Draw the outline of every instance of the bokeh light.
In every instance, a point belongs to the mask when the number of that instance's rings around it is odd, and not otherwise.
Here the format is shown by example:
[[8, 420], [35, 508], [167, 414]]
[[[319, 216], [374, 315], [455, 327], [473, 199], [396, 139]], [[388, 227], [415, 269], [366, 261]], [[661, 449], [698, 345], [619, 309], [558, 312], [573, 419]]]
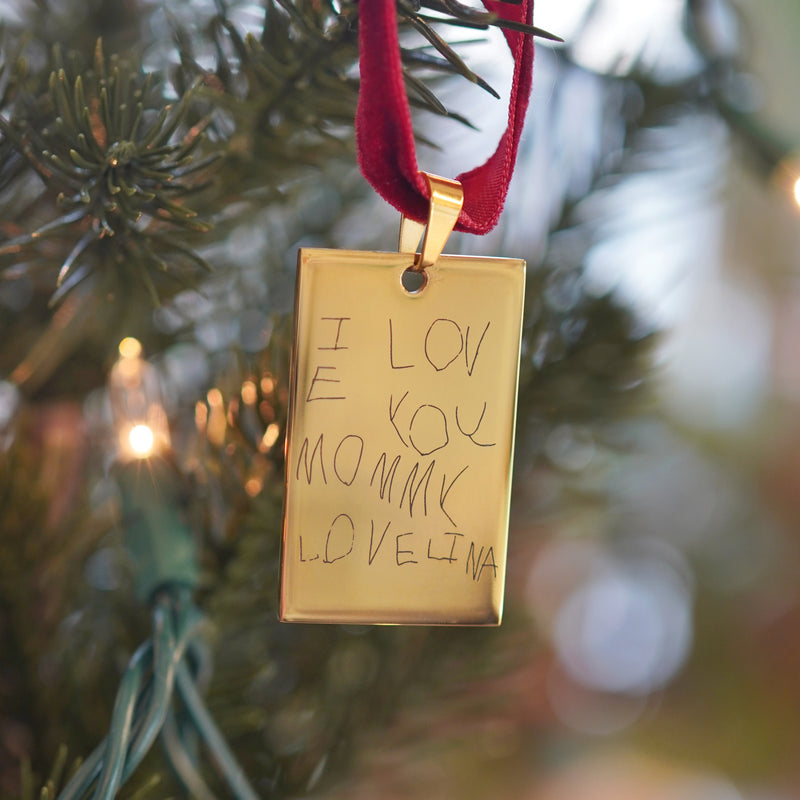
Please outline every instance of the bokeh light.
[[132, 427], [128, 435], [128, 440], [133, 454], [140, 458], [145, 458], [153, 454], [154, 440], [153, 432], [150, 427], [144, 424], [139, 424]]
[[555, 623], [555, 646], [562, 664], [571, 676], [585, 686], [602, 691], [635, 694], [647, 694], [663, 686], [672, 679], [686, 658], [692, 638], [691, 597], [681, 578], [666, 564], [652, 560], [626, 563], [610, 560], [596, 564], [588, 581], [571, 592], [557, 612]]

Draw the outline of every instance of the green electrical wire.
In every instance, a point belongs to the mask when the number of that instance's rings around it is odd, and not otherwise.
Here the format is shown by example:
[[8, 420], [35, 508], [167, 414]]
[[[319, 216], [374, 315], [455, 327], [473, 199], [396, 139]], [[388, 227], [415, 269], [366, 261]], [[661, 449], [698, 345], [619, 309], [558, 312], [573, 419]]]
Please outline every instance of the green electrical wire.
[[181, 662], [177, 668], [176, 678], [178, 688], [187, 710], [199, 733], [209, 747], [211, 754], [236, 797], [242, 800], [258, 800], [258, 796], [251, 786], [245, 774], [213, 720], [196, 688], [194, 681], [185, 663]]
[[105, 741], [103, 741], [82, 764], [58, 796], [58, 800], [75, 800], [86, 795], [99, 774], [102, 767], [102, 761], [105, 750]]
[[106, 749], [103, 766], [95, 793], [95, 800], [113, 800], [121, 784], [125, 765], [125, 759], [130, 739], [132, 722], [144, 672], [144, 657], [149, 648], [144, 647], [136, 652], [123, 676], [116, 698]]
[[216, 800], [215, 796], [202, 778], [185, 746], [180, 734], [174, 711], [170, 708], [167, 713], [162, 731], [161, 738], [167, 757], [178, 778], [191, 797], [197, 800]]
[[147, 754], [157, 738], [161, 738], [168, 759], [178, 778], [190, 795], [201, 800], [215, 800], [187, 747], [186, 735], [178, 726], [174, 708], [175, 696], [179, 696], [192, 729], [196, 731], [207, 747], [233, 794], [239, 800], [258, 800], [258, 796], [213, 720], [196, 686], [196, 680], [188, 662], [189, 655], [196, 671], [202, 674], [207, 657], [197, 634], [203, 616], [192, 602], [187, 587], [171, 587], [158, 593], [154, 601], [152, 638], [137, 649], [123, 675], [115, 702], [108, 736], [84, 762], [58, 796], [58, 800], [81, 800], [91, 794], [94, 800], [112, 800]]
[[[186, 523], [182, 508], [184, 495], [181, 476], [170, 459], [153, 459], [145, 467], [137, 461], [118, 464], [115, 472], [120, 490], [122, 517], [126, 546], [136, 566], [136, 592], [152, 604], [152, 631], [150, 639], [136, 650], [123, 674], [115, 701], [108, 734], [59, 794], [58, 800], [113, 800], [160, 736], [168, 761], [189, 794], [202, 800], [214, 800], [214, 796], [202, 776], [192, 747], [195, 734], [205, 745], [234, 796], [240, 800], [259, 799], [206, 707], [196, 684], [210, 671], [210, 659], [199, 632], [204, 617], [191, 598], [199, 577], [194, 533]], [[176, 703], [189, 724], [181, 728], [176, 713]]]
[[159, 595], [156, 600], [153, 616], [154, 620], [153, 649], [154, 653], [152, 685], [152, 696], [148, 711], [134, 740], [127, 760], [123, 781], [127, 779], [144, 758], [163, 727], [173, 689], [175, 668], [183, 655], [202, 618], [199, 611], [188, 600], [188, 592], [178, 592], [178, 604], [181, 611], [176, 624], [173, 620], [173, 610], [167, 595]]
[[164, 599], [160, 598], [154, 610], [153, 655], [153, 674], [150, 684], [148, 710], [131, 745], [123, 775], [123, 781], [129, 777], [146, 755], [162, 727], [172, 689], [176, 659], [180, 657], [182, 649]]

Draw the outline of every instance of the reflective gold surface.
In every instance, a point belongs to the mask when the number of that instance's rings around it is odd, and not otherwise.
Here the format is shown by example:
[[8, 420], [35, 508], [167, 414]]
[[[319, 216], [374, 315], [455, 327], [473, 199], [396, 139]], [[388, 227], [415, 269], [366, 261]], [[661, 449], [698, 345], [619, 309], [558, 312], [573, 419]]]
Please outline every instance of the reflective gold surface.
[[430, 192], [429, 211], [427, 225], [410, 219], [403, 215], [401, 219], [398, 251], [405, 253], [414, 253], [419, 242], [424, 233], [421, 252], [415, 260], [414, 269], [419, 270], [435, 265], [459, 217], [463, 204], [463, 189], [460, 182], [421, 171], [428, 184]]
[[521, 260], [443, 256], [426, 272], [427, 284], [416, 294], [407, 293], [400, 280], [413, 261], [408, 254], [302, 249], [299, 257], [282, 562], [281, 618], [288, 621], [427, 624], [499, 624], [502, 611], [525, 265]]

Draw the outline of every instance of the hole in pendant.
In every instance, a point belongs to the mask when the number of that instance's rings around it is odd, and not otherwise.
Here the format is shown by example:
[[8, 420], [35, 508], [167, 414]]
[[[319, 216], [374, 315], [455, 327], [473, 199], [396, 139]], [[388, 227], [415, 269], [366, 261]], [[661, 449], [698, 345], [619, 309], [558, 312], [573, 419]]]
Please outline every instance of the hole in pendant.
[[420, 293], [425, 287], [427, 283], [427, 273], [423, 270], [416, 270], [412, 267], [408, 267], [403, 273], [401, 279], [402, 286], [408, 294], [414, 295]]

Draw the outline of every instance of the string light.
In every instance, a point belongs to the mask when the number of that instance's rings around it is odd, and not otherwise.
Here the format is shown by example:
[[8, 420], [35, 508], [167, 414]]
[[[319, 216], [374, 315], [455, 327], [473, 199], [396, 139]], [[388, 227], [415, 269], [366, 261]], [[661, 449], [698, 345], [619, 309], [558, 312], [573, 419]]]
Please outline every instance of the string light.
[[127, 337], [118, 344], [119, 358], [112, 368], [109, 380], [109, 392], [114, 423], [117, 435], [118, 457], [122, 462], [143, 459], [162, 454], [170, 448], [170, 438], [166, 414], [163, 407], [158, 374], [154, 367], [142, 358], [142, 347], [139, 341], [131, 337]]
[[[121, 525], [124, 533], [124, 543], [133, 568], [135, 592], [140, 599], [153, 605], [153, 636], [134, 653], [123, 676], [116, 699], [108, 737], [72, 775], [58, 800], [90, 796], [111, 799], [147, 754], [157, 737], [161, 734], [167, 759], [192, 796], [212, 797], [199, 771], [197, 744], [203, 740], [234, 795], [242, 800], [259, 800], [211, 716], [195, 683], [195, 670], [203, 674], [205, 648], [198, 634], [203, 617], [193, 604], [192, 595], [200, 579], [195, 536], [186, 513], [185, 479], [173, 459], [152, 458], [142, 470], [140, 460], [163, 454], [170, 448], [169, 431], [156, 369], [142, 358], [142, 345], [131, 337], [119, 343], [119, 356], [109, 375], [109, 394], [118, 447], [113, 474], [119, 489]], [[209, 407], [225, 416], [221, 392], [209, 392]], [[247, 491], [254, 497], [264, 484], [260, 472], [249, 481]], [[180, 697], [181, 726], [179, 731], [174, 722], [176, 696]], [[197, 426], [205, 425], [206, 417], [199, 412], [204, 404], [197, 404]]]

